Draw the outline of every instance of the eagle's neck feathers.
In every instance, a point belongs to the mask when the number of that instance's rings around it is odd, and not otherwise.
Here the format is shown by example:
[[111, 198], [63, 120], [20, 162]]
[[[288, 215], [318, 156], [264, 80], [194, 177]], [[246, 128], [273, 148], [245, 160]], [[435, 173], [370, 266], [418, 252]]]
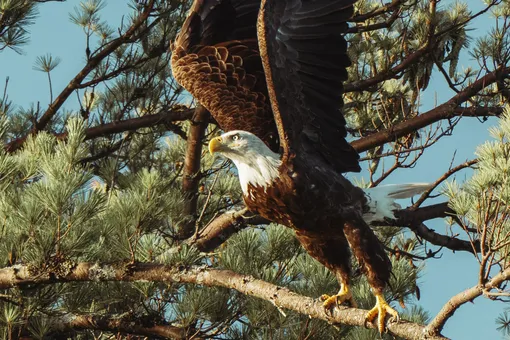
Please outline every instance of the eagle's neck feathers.
[[248, 195], [248, 185], [256, 186], [264, 188], [271, 183], [275, 178], [279, 177], [279, 168], [282, 162], [281, 162], [279, 154], [275, 153], [268, 149], [263, 153], [255, 152], [249, 152], [236, 159], [232, 159], [238, 170], [239, 180], [244, 194]]

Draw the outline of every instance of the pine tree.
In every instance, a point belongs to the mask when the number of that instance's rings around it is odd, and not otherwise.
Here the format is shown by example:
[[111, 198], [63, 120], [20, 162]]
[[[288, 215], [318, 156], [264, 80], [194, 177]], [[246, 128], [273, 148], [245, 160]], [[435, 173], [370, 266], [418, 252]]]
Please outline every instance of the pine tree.
[[[5, 147], [0, 150], [0, 331], [3, 338], [65, 339], [151, 338], [286, 339], [419, 339], [426, 331], [432, 339], [445, 339], [439, 333], [456, 308], [482, 294], [495, 300], [506, 299], [505, 282], [510, 278], [508, 212], [508, 192], [510, 113], [501, 115], [510, 95], [509, 3], [492, 0], [479, 12], [472, 12], [464, 2], [439, 3], [435, 0], [409, 2], [397, 0], [382, 6], [379, 2], [359, 0], [348, 37], [352, 63], [345, 89], [345, 111], [354, 147], [360, 152], [367, 175], [358, 185], [374, 187], [393, 175], [414, 166], [429, 147], [455, 132], [456, 124], [467, 117], [501, 117], [499, 127], [490, 130], [495, 140], [479, 147], [476, 159], [453, 166], [410, 208], [397, 211], [395, 220], [383, 221], [374, 229], [386, 248], [394, 268], [387, 297], [407, 321], [389, 327], [390, 333], [379, 335], [374, 328], [363, 328], [363, 315], [375, 302], [368, 283], [353, 260], [353, 293], [360, 309], [344, 308], [325, 314], [318, 296], [338, 291], [336, 278], [302, 249], [290, 229], [271, 223], [245, 209], [234, 165], [209, 155], [203, 146], [220, 131], [209, 113], [180, 88], [173, 79], [170, 66], [170, 44], [182, 24], [192, 1], [164, 0], [131, 1], [119, 28], [109, 24], [104, 12], [106, 1], [84, 0], [70, 12], [70, 22], [83, 30], [82, 70], [68, 77], [68, 85], [58, 93], [51, 80], [62, 59], [51, 53], [34, 57], [34, 69], [46, 74], [50, 106], [9, 101], [9, 78], [0, 101], [0, 137]], [[420, 306], [420, 282], [427, 259], [437, 258], [443, 248], [473, 253], [480, 264], [480, 284], [468, 291], [470, 300], [455, 300], [434, 317]], [[40, 8], [61, 0], [0, 0], [0, 60], [6, 53], [23, 53]], [[451, 99], [424, 110], [420, 98], [431, 90], [431, 76], [445, 82], [454, 91]], [[439, 192], [442, 183], [459, 171], [475, 166], [476, 170], [467, 183], [447, 182], [441, 203], [430, 203], [432, 189]], [[474, 42], [468, 26], [489, 11], [495, 19], [491, 31]], [[460, 237], [438, 233], [423, 223], [439, 216], [463, 233]], [[497, 320], [502, 331], [510, 333], [507, 314]], [[463, 67], [468, 52], [480, 65]]]

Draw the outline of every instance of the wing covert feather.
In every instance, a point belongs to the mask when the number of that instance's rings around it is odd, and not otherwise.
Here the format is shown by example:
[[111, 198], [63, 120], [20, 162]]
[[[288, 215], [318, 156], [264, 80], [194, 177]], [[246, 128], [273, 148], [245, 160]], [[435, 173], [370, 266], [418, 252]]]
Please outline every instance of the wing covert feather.
[[276, 152], [278, 147], [278, 136], [267, 93], [267, 87], [258, 49], [256, 27], [257, 17], [260, 6], [260, 0], [195, 0], [186, 20], [173, 45], [172, 68], [175, 79], [195, 97], [202, 105], [208, 109], [223, 130], [245, 130], [253, 133], [263, 140]]

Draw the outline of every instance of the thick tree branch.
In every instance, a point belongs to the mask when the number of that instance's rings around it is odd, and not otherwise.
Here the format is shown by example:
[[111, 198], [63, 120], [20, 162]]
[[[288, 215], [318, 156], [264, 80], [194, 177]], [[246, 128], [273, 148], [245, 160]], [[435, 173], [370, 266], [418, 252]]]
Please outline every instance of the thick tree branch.
[[497, 288], [504, 282], [510, 280], [510, 268], [508, 268], [499, 273], [486, 283], [483, 285], [478, 285], [468, 289], [452, 297], [443, 307], [440, 311], [425, 329], [427, 334], [429, 334], [433, 336], [440, 333], [446, 323], [453, 315], [458, 308], [467, 302], [471, 302], [476, 298], [487, 292], [489, 292], [493, 289]]
[[510, 68], [499, 68], [477, 80], [446, 102], [416, 117], [400, 123], [390, 128], [359, 139], [350, 144], [359, 152], [363, 152], [386, 143], [394, 141], [398, 138], [434, 123], [444, 119], [449, 119], [463, 114], [465, 110], [456, 111], [458, 107], [485, 88], [498, 80], [498, 75], [504, 73], [508, 75]]
[[183, 209], [183, 213], [190, 217], [189, 221], [180, 226], [179, 233], [179, 238], [184, 239], [190, 237], [195, 231], [195, 218], [190, 218], [196, 215], [198, 199], [198, 190], [200, 179], [198, 175], [200, 171], [200, 165], [202, 154], [202, 144], [205, 136], [205, 132], [209, 122], [210, 113], [201, 105], [196, 108], [191, 122], [191, 126], [188, 135], [184, 165], [182, 189], [184, 194], [185, 200]]
[[[212, 269], [205, 267], [195, 267], [187, 268], [182, 266], [174, 267], [151, 263], [138, 263], [133, 265], [119, 264], [103, 264], [82, 262], [72, 265], [68, 263], [49, 270], [38, 272], [27, 266], [18, 265], [0, 269], [0, 290], [30, 284], [47, 284], [60, 282], [95, 281], [144, 281], [172, 283], [186, 283], [229, 288], [234, 289], [244, 294], [260, 298], [269, 302], [280, 308], [284, 308], [292, 310], [310, 317], [327, 321], [331, 323], [362, 327], [365, 323], [366, 310], [351, 308], [336, 308], [332, 314], [326, 312], [321, 301], [297, 294], [286, 288], [274, 285], [247, 275], [243, 275], [227, 270]], [[408, 339], [422, 339], [425, 327], [414, 323], [403, 321], [399, 323], [392, 323], [387, 326], [392, 334]], [[435, 335], [427, 339], [436, 340], [447, 339], [439, 335]], [[375, 325], [367, 325], [373, 329]]]
[[[85, 315], [69, 314], [52, 321], [59, 326], [53, 333], [58, 333], [82, 330], [98, 330], [116, 333], [120, 333], [150, 337], [151, 339], [155, 337], [159, 338], [176, 339], [189, 339], [195, 332], [190, 333], [187, 329], [170, 325], [158, 324], [145, 320], [141, 320], [131, 316], [125, 317], [114, 317], [107, 315]], [[202, 339], [197, 336], [192, 339]]]
[[409, 227], [415, 234], [434, 245], [444, 247], [454, 251], [466, 251], [472, 253], [480, 252], [480, 244], [478, 239], [472, 243], [468, 241], [440, 234], [429, 228], [423, 223], [410, 225]]
[[69, 83], [66, 87], [52, 103], [51, 103], [46, 111], [36, 123], [33, 130], [35, 132], [42, 130], [51, 120], [58, 110], [73, 92], [78, 87], [88, 74], [100, 64], [100, 62], [112, 53], [124, 43], [131, 42], [130, 40], [142, 25], [148, 18], [154, 6], [154, 0], [150, 0], [143, 11], [133, 22], [130, 28], [123, 34], [119, 37], [111, 41], [100, 51], [88, 59], [87, 63], [83, 68]]
[[394, 223], [401, 226], [416, 223], [420, 223], [429, 220], [437, 218], [444, 218], [452, 215], [456, 213], [452, 209], [448, 207], [448, 202], [440, 203], [428, 206], [417, 208], [408, 208], [395, 211], [395, 216], [397, 218]]
[[503, 112], [503, 107], [488, 107], [472, 106], [470, 107], [459, 107], [454, 109], [456, 116], [471, 117], [491, 117], [489, 116], [499, 117]]

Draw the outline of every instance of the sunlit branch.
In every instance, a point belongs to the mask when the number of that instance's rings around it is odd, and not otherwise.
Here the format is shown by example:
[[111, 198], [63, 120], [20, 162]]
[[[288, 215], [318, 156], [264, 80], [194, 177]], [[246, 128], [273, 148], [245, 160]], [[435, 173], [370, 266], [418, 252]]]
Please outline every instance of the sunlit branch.
[[[67, 263], [64, 268], [55, 268], [35, 273], [27, 266], [19, 265], [0, 269], [0, 289], [6, 289], [19, 286], [43, 284], [53, 284], [61, 282], [119, 281], [134, 282], [141, 281], [196, 284], [234, 289], [244, 294], [265, 300], [280, 308], [292, 310], [310, 317], [327, 321], [331, 323], [364, 327], [367, 310], [352, 308], [336, 308], [333, 313], [326, 312], [321, 301], [294, 293], [287, 288], [278, 286], [255, 278], [248, 275], [239, 274], [229, 270], [221, 270], [204, 267], [167, 266], [159, 264], [147, 263], [138, 263], [127, 265], [125, 263], [109, 264], [89, 263], [76, 263], [71, 269]], [[423, 338], [424, 326], [405, 321], [397, 323], [388, 323], [388, 330], [393, 334], [410, 340]], [[436, 340], [442, 340], [447, 339], [439, 335], [435, 335], [427, 339]], [[376, 325], [366, 324], [373, 329]]]

